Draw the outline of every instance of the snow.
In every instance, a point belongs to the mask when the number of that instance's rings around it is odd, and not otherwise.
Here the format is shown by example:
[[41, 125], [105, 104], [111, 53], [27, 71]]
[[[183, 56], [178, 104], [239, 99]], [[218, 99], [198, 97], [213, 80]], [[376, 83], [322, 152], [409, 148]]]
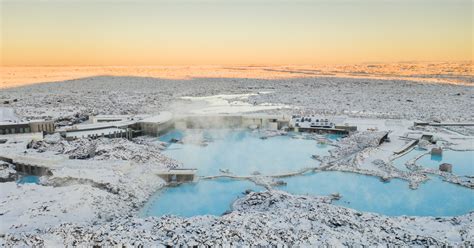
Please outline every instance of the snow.
[[[0, 107], [8, 107], [14, 109], [19, 118], [64, 120], [68, 122], [80, 121], [84, 116], [100, 114], [132, 115], [139, 114], [156, 114], [162, 111], [186, 110], [190, 111], [209, 108], [204, 112], [226, 112], [231, 102], [235, 101], [235, 111], [254, 110], [287, 112], [306, 111], [327, 116], [338, 115], [348, 115], [353, 117], [403, 119], [428, 121], [435, 119], [446, 121], [472, 121], [474, 117], [472, 111], [472, 86], [421, 83], [405, 80], [359, 79], [355, 78], [317, 77], [265, 80], [250, 78], [231, 79], [227, 78], [201, 78], [172, 80], [156, 78], [102, 76], [45, 84], [38, 84], [25, 87], [2, 89], [0, 93], [0, 98], [17, 98], [18, 102], [12, 102], [5, 106], [0, 101]], [[181, 97], [208, 97], [222, 95], [247, 95], [233, 99], [216, 97], [224, 106], [210, 105], [205, 99], [185, 100]], [[285, 110], [284, 106], [290, 106], [292, 109]], [[264, 95], [258, 93], [266, 91]]]
[[164, 112], [161, 112], [157, 115], [152, 116], [144, 119], [139, 122], [158, 123], [156, 124], [164, 123], [169, 121], [173, 118], [173, 114], [172, 113], [167, 111], [162, 111]]
[[17, 171], [13, 168], [15, 168], [14, 165], [11, 164], [3, 161], [0, 161], [0, 182], [5, 182], [12, 181], [16, 180], [17, 176]]
[[404, 217], [392, 218], [370, 213], [363, 213], [330, 204], [332, 198], [324, 197], [294, 196], [280, 191], [250, 192], [233, 204], [233, 211], [220, 217], [210, 216], [200, 216], [189, 218], [183, 218], [172, 216], [142, 218], [130, 217], [123, 217], [113, 222], [90, 225], [78, 223], [66, 223], [43, 232], [33, 232], [22, 234], [6, 234], [5, 241], [6, 246], [27, 244], [42, 245], [58, 242], [62, 245], [89, 246], [142, 246], [146, 247], [171, 245], [172, 246], [318, 246], [338, 245], [343, 246], [459, 246], [472, 246], [474, 213], [462, 216], [446, 218], [420, 217], [422, 218]]
[[248, 102], [248, 98], [259, 94], [236, 94], [226, 95], [220, 94], [218, 95], [207, 96], [199, 97], [181, 97], [181, 99], [191, 101], [191, 104], [195, 105], [194, 104], [202, 102], [204, 105], [204, 107], [183, 108], [180, 112], [183, 114], [209, 115], [212, 114], [230, 114], [252, 112], [269, 110], [291, 108], [287, 105], [262, 103], [258, 105], [252, 104]]
[[[47, 178], [42, 178], [41, 185], [24, 185], [18, 186], [14, 183], [3, 183], [0, 197], [2, 213], [0, 220], [2, 227], [0, 233], [7, 233], [31, 231], [53, 226], [66, 222], [77, 223], [84, 222], [90, 224], [113, 219], [123, 215], [137, 212], [139, 208], [149, 196], [165, 184], [156, 174], [174, 164], [136, 163], [132, 161], [135, 157], [127, 161], [128, 157], [110, 157], [115, 155], [109, 155], [88, 161], [71, 159], [65, 159], [57, 161], [51, 161], [52, 157], [62, 157], [45, 151], [42, 155], [47, 155], [42, 160], [42, 165], [50, 169], [53, 175]], [[113, 151], [112, 154], [120, 153], [120, 151]], [[165, 157], [165, 161], [171, 161]], [[38, 160], [31, 164], [37, 164]]]
[[[140, 245], [148, 246], [173, 245], [203, 245], [264, 246], [282, 244], [290, 246], [387, 246], [416, 246], [471, 245], [474, 238], [474, 213], [448, 218], [416, 217], [389, 217], [356, 211], [331, 204], [328, 197], [297, 196], [278, 191], [252, 193], [234, 203], [234, 211], [223, 216], [202, 216], [182, 218], [172, 216], [141, 218], [137, 212], [151, 194], [166, 184], [157, 175], [160, 171], [180, 167], [179, 163], [161, 154], [164, 145], [150, 138], [142, 137], [130, 141], [125, 139], [82, 139], [67, 141], [56, 135], [38, 134], [3, 135], [8, 142], [0, 145], [0, 156], [9, 157], [21, 162], [47, 167], [54, 175], [41, 178], [41, 184], [18, 185], [13, 182], [1, 183], [0, 198], [0, 245], [13, 246], [63, 246], [68, 245], [101, 246]], [[173, 78], [116, 77], [110, 76], [94, 77], [4, 89], [0, 90], [0, 99], [18, 99], [5, 104], [0, 101], [2, 119], [12, 119], [13, 115], [24, 120], [53, 118], [58, 126], [69, 126], [87, 121], [88, 116], [102, 114], [151, 116], [168, 111], [174, 114], [213, 114], [263, 112], [267, 114], [288, 115], [296, 114], [325, 116], [335, 122], [358, 126], [358, 133], [331, 145], [337, 146], [329, 158], [323, 159], [320, 169], [347, 171], [385, 178], [400, 178], [409, 181], [412, 189], [433, 174], [442, 176], [445, 180], [468, 187], [472, 186], [456, 176], [428, 170], [420, 170], [414, 161], [409, 161], [407, 166], [416, 170], [408, 172], [398, 170], [390, 163], [394, 159], [393, 152], [404, 146], [410, 133], [433, 134], [443, 147], [459, 150], [474, 150], [472, 128], [464, 127], [412, 127], [413, 120], [456, 122], [472, 122], [474, 118], [472, 111], [472, 76], [461, 74], [456, 77], [437, 77], [430, 67], [423, 67], [427, 74], [422, 77], [415, 73], [401, 76], [391, 67], [353, 67], [360, 76], [340, 77], [341, 67], [335, 67], [337, 76], [301, 76], [308, 72], [319, 74], [314, 68], [296, 67], [279, 67], [245, 68], [244, 76], [232, 78], [221, 76], [222, 71], [235, 73], [236, 69], [204, 68], [205, 73], [216, 76], [206, 78], [189, 76], [179, 77], [179, 68], [168, 69], [165, 74]], [[378, 145], [379, 136], [388, 132], [391, 142]], [[252, 180], [271, 185], [272, 179], [255, 176]], [[443, 65], [441, 71], [463, 70], [451, 65]], [[393, 76], [381, 76], [380, 70], [392, 70]], [[11, 167], [7, 165], [1, 175], [10, 173]], [[32, 139], [34, 149], [25, 148]], [[102, 127], [109, 124], [95, 124], [89, 127]], [[267, 132], [268, 136], [279, 134], [276, 132]], [[261, 73], [265, 76], [247, 76]]]
[[14, 110], [13, 108], [1, 107], [0, 108], [0, 123], [5, 122], [15, 122], [19, 121], [18, 117], [15, 115]]
[[162, 144], [149, 142], [143, 139], [138, 139], [138, 142], [130, 141], [126, 139], [116, 138], [112, 139], [106, 138], [91, 139], [87, 138], [82, 138], [70, 141], [63, 139], [57, 134], [53, 135], [47, 135], [45, 140], [35, 141], [31, 143], [32, 151], [41, 152], [53, 152], [56, 154], [64, 154], [69, 156], [69, 158], [80, 159], [105, 160], [117, 160], [132, 161], [138, 163], [146, 163], [165, 164], [169, 167], [175, 168], [179, 166], [179, 163], [173, 160], [168, 158], [159, 152], [163, 148]]
[[[28, 163], [39, 164], [49, 167], [54, 176], [42, 179], [41, 185], [17, 186], [13, 183], [2, 184], [0, 221], [2, 225], [0, 232], [6, 234], [0, 241], [8, 245], [36, 244], [41, 245], [54, 244], [108, 245], [140, 245], [151, 246], [171, 244], [232, 245], [274, 245], [278, 244], [295, 245], [382, 245], [386, 244], [411, 245], [466, 245], [473, 237], [473, 214], [448, 218], [412, 217], [389, 217], [360, 212], [330, 204], [331, 199], [327, 197], [294, 196], [283, 192], [275, 191], [252, 193], [234, 203], [234, 211], [221, 217], [199, 216], [186, 219], [172, 216], [141, 218], [136, 214], [146, 199], [165, 183], [156, 175], [165, 169], [180, 165], [159, 154], [163, 144], [156, 143], [156, 138], [141, 137], [132, 141], [124, 139], [82, 139], [67, 141], [55, 134], [33, 142], [34, 149], [27, 149], [27, 155], [23, 154], [21, 149], [16, 148], [18, 155]], [[403, 136], [412, 131], [408, 129], [410, 121], [401, 121], [339, 117], [347, 123], [360, 126], [361, 130], [355, 134], [332, 144], [336, 146], [331, 159], [343, 159], [344, 163], [334, 163], [330, 169], [348, 171], [387, 178], [394, 177], [409, 180], [412, 186], [426, 179], [427, 171], [407, 172], [397, 171], [390, 163], [389, 155], [406, 141], [394, 137]], [[85, 160], [68, 159], [68, 155], [81, 153], [92, 146], [95, 155]], [[438, 134], [441, 138], [453, 145], [461, 135], [450, 132]], [[255, 176], [252, 180], [270, 187], [272, 179]], [[379, 145], [379, 140], [389, 130], [392, 142]], [[364, 131], [364, 129], [378, 129], [380, 131]], [[470, 145], [462, 140], [462, 145]], [[271, 135], [277, 132], [266, 131]]]
[[2, 183], [2, 190], [0, 190], [0, 206], [1, 212], [0, 223], [0, 233], [32, 231], [38, 228], [42, 228], [48, 226], [53, 226], [66, 221], [78, 223], [85, 222], [91, 222], [97, 218], [96, 214], [99, 213], [101, 206], [97, 204], [100, 198], [106, 199], [110, 197], [106, 192], [84, 184], [80, 184], [63, 187], [49, 187], [32, 184], [26, 184], [18, 185], [14, 182]]

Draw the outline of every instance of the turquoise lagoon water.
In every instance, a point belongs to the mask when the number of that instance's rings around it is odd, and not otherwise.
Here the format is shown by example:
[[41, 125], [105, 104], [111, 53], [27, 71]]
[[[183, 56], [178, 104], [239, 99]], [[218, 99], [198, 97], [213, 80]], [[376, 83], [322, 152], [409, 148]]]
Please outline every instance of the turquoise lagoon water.
[[332, 147], [324, 144], [317, 144], [316, 140], [291, 138], [291, 135], [287, 136], [277, 136], [266, 139], [260, 139], [260, 135], [258, 132], [225, 130], [190, 130], [185, 133], [174, 131], [162, 137], [161, 140], [166, 142], [174, 138], [181, 139], [186, 136], [196, 137], [196, 140], [201, 139], [210, 141], [207, 146], [201, 146], [197, 144], [186, 144], [172, 143], [163, 153], [168, 156], [182, 162], [185, 167], [198, 169], [198, 174], [202, 176], [216, 175], [220, 174], [220, 169], [228, 170], [235, 175], [250, 175], [258, 170], [261, 174], [270, 175], [295, 171], [303, 168], [318, 166], [319, 162], [310, 157], [316, 155], [324, 156], [329, 154], [328, 150]]
[[474, 176], [474, 151], [460, 151], [444, 150], [442, 156], [433, 156], [428, 154], [420, 158], [416, 163], [422, 166], [431, 168], [438, 169], [441, 163], [449, 163], [453, 165], [452, 170], [453, 174], [464, 176]]
[[[277, 188], [295, 194], [326, 195], [338, 192], [344, 197], [335, 204], [359, 210], [393, 216], [405, 215], [414, 216], [450, 216], [464, 214], [474, 210], [474, 190], [444, 182], [435, 176], [416, 190], [409, 189], [407, 181], [393, 180], [387, 183], [381, 182], [378, 178], [351, 173], [335, 172], [321, 172], [282, 179], [288, 184]], [[173, 138], [181, 139], [187, 135], [200, 135], [211, 142], [205, 147], [191, 144], [171, 144], [163, 153], [184, 163], [184, 166], [198, 168], [199, 174], [205, 176], [219, 174], [219, 168], [228, 169], [238, 175], [248, 175], [255, 171], [268, 175], [298, 170], [309, 165], [314, 167], [319, 163], [311, 158], [312, 154], [326, 155], [331, 146], [317, 144], [315, 140], [295, 139], [290, 136], [279, 136], [261, 140], [258, 133], [247, 131], [213, 130], [205, 131], [199, 130], [192, 134], [173, 131], [159, 138], [167, 142]], [[201, 180], [197, 183], [184, 184], [180, 186], [166, 188], [153, 195], [142, 211], [145, 216], [160, 216], [166, 214], [172, 214], [186, 217], [206, 214], [219, 215], [230, 209], [231, 203], [247, 189], [258, 191], [264, 189], [248, 181], [225, 179], [216, 179], [212, 180]], [[414, 150], [393, 162], [402, 165], [408, 160], [426, 151]], [[339, 137], [328, 137], [334, 139]]]
[[338, 193], [342, 195], [341, 200], [334, 202], [335, 204], [355, 209], [361, 211], [378, 213], [391, 216], [407, 215], [414, 216], [451, 216], [464, 214], [474, 210], [474, 190], [444, 182], [435, 176], [425, 183], [420, 185], [418, 189], [414, 190], [409, 189], [407, 182], [402, 180], [394, 179], [386, 183], [381, 182], [378, 178], [351, 173], [337, 172], [322, 172], [305, 175], [292, 177], [282, 179], [288, 184], [278, 188], [294, 194], [327, 195], [334, 193]]
[[18, 184], [30, 184], [28, 183], [38, 184], [40, 180], [39, 181], [39, 176], [35, 176], [29, 175], [28, 176], [24, 176], [20, 177], [17, 181]]
[[427, 153], [427, 150], [420, 148], [415, 148], [411, 150], [411, 151], [404, 155], [394, 160], [393, 161], [393, 165], [397, 168], [403, 171], [408, 171], [408, 169], [405, 164], [410, 160], [422, 154]]
[[238, 198], [243, 196], [245, 191], [249, 189], [256, 191], [264, 189], [255, 185], [253, 182], [227, 179], [216, 179], [212, 180], [201, 180], [197, 183], [189, 183], [174, 187], [168, 187], [155, 193], [147, 203], [141, 213], [146, 216], [159, 216], [167, 214], [188, 217], [199, 215], [220, 215], [231, 209], [231, 204]]

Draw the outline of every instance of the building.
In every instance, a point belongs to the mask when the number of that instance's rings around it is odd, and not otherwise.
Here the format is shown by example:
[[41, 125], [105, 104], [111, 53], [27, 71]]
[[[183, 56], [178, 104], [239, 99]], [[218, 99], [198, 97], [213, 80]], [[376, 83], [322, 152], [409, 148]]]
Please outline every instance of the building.
[[26, 133], [30, 133], [31, 131], [31, 127], [30, 129], [29, 123], [25, 122], [16, 123], [10, 122], [3, 122], [1, 123], [0, 124], [0, 134], [9, 134]]
[[0, 122], [0, 135], [3, 134], [9, 134], [30, 133], [38, 132], [49, 133], [53, 133], [55, 130], [53, 121], [39, 120], [31, 120], [33, 121], [15, 122]]
[[344, 135], [348, 135], [349, 133], [357, 131], [357, 126], [341, 125], [337, 125], [330, 119], [326, 118], [318, 117], [314, 115], [302, 116], [295, 115], [290, 119], [289, 124], [289, 129], [299, 132], [304, 132], [327, 133], [331, 133]]
[[98, 123], [115, 122], [134, 121], [142, 120], [142, 119], [150, 117], [150, 115], [98, 115], [94, 116], [90, 116], [89, 118], [92, 124], [93, 123]]
[[112, 138], [125, 138], [130, 139], [134, 137], [133, 130], [132, 130], [128, 128], [119, 128], [109, 127], [111, 128], [106, 128], [86, 130], [71, 131], [63, 132], [62, 135], [64, 137], [68, 140], [71, 140], [81, 138], [91, 138], [93, 139], [101, 137]]
[[137, 135], [131, 127], [136, 126], [136, 121], [126, 120], [127, 121], [105, 122], [96, 123], [88, 124], [83, 124], [75, 125], [71, 127], [65, 127], [57, 131], [64, 137], [69, 140], [80, 138], [97, 138], [101, 137], [114, 138], [125, 138], [130, 139]]
[[148, 135], [157, 136], [162, 134], [168, 130], [174, 127], [174, 122], [172, 113], [168, 112], [161, 112], [158, 115], [146, 118], [139, 121], [137, 123], [142, 133], [143, 134]]
[[123, 121], [127, 120], [131, 118], [129, 115], [97, 115], [95, 116], [90, 116], [89, 118], [92, 123], [97, 123], [112, 122], [116, 122]]
[[70, 127], [64, 127], [57, 131], [64, 137], [70, 140], [80, 138], [97, 138], [101, 137], [114, 138], [123, 138], [132, 139], [132, 138], [143, 134], [156, 136], [161, 134], [174, 127], [173, 117], [170, 112], [162, 112], [158, 115], [153, 116], [147, 115], [139, 115], [135, 116], [123, 115], [99, 115], [90, 117], [92, 123], [75, 125]]
[[292, 116], [292, 117], [289, 123], [291, 128], [292, 127], [311, 128], [334, 128], [335, 124], [330, 120], [326, 118], [320, 118], [313, 115], [310, 116]]
[[54, 123], [53, 121], [37, 120], [33, 120], [29, 122], [31, 132], [39, 132], [54, 133], [55, 130]]

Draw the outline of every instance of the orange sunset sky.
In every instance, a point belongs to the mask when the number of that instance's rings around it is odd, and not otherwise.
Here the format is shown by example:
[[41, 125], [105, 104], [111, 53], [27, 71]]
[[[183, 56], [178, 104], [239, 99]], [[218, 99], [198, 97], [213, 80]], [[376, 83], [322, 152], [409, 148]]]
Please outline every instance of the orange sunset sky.
[[174, 65], [303, 64], [318, 64], [409, 61], [472, 61], [472, 42], [473, 6], [470, 0], [295, 0], [254, 0], [230, 1], [202, 0], [115, 1], [105, 0], [1, 0], [1, 62], [3, 66], [88, 65]]

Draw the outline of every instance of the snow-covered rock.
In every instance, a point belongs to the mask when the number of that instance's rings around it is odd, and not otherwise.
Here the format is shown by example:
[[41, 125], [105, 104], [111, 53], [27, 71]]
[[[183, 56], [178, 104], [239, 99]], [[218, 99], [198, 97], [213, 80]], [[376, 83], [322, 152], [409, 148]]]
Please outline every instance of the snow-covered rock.
[[3, 241], [7, 246], [26, 245], [39, 245], [58, 244], [62, 246], [167, 246], [322, 246], [415, 246], [419, 247], [434, 246], [470, 246], [474, 237], [473, 230], [474, 213], [456, 217], [437, 218], [429, 217], [388, 217], [375, 214], [358, 212], [350, 209], [333, 205], [327, 197], [296, 196], [280, 191], [265, 191], [263, 192], [252, 192], [235, 202], [233, 211], [222, 216], [201, 216], [186, 218], [172, 216], [140, 218], [125, 216], [106, 223], [91, 225], [75, 223], [65, 223], [56, 227], [19, 234], [6, 234]]
[[96, 139], [84, 138], [68, 141], [59, 137], [59, 139], [57, 134], [54, 135], [47, 135], [44, 140], [36, 141], [32, 141], [29, 146], [39, 152], [54, 152], [67, 155], [72, 159], [112, 160], [121, 160], [132, 161], [138, 163], [165, 163], [171, 167], [175, 168], [181, 165], [180, 163], [161, 154], [163, 147], [163, 143], [152, 144], [152, 142], [144, 138], [137, 139], [133, 141], [121, 138], [110, 139], [108, 138], [100, 138]]
[[15, 169], [14, 165], [11, 164], [3, 161], [0, 161], [0, 182], [5, 182], [12, 181], [16, 180], [18, 175], [16, 170]]

